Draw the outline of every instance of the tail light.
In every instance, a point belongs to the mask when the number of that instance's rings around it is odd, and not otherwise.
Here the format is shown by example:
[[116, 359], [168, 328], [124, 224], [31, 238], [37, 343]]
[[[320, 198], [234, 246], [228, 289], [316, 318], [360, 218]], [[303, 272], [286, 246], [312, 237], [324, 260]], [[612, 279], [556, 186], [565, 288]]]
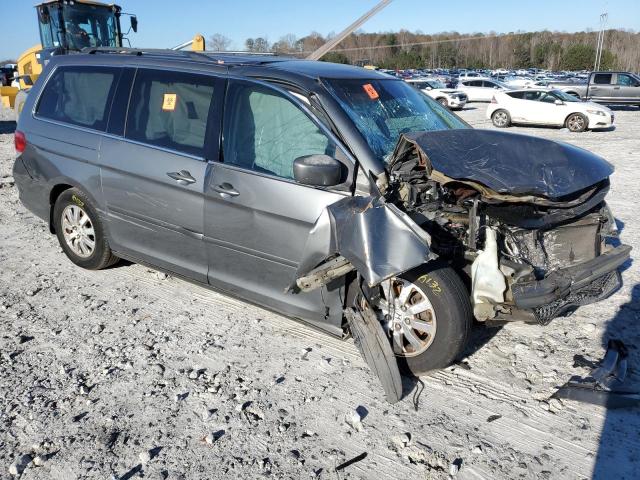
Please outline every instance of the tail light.
[[492, 96], [491, 103], [496, 104], [498, 103], [495, 97], [496, 96]]
[[25, 134], [19, 130], [15, 131], [14, 139], [14, 143], [15, 149], [17, 153], [21, 153], [25, 150], [27, 143]]

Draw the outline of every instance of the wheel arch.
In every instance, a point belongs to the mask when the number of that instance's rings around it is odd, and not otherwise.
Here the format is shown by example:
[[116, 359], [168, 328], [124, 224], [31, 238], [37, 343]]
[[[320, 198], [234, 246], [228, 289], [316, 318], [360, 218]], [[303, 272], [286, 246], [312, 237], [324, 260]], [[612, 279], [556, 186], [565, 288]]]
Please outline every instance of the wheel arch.
[[99, 205], [93, 195], [85, 188], [68, 178], [61, 178], [52, 183], [52, 186], [49, 193], [49, 229], [50, 233], [55, 234], [55, 230], [53, 218], [54, 207], [57, 200], [62, 193], [70, 189], [75, 188], [79, 190], [89, 198], [96, 210], [100, 211]]
[[567, 127], [567, 123], [569, 118], [574, 115], [580, 115], [585, 118], [586, 122], [585, 130], [589, 129], [589, 118], [585, 113], [578, 111], [573, 111], [569, 113], [565, 116], [562, 126]]

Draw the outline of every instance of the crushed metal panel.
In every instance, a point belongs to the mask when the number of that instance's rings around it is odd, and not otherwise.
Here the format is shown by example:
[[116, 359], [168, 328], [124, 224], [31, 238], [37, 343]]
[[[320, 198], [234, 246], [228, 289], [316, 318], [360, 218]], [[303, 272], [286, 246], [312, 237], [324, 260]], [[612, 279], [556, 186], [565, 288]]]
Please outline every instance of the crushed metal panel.
[[640, 405], [640, 392], [628, 389], [625, 384], [628, 366], [628, 350], [621, 340], [611, 339], [608, 343], [606, 354], [598, 367], [593, 369], [587, 377], [574, 376], [564, 385], [555, 392], [552, 398], [559, 398], [600, 405], [609, 408], [623, 408], [636, 407]]
[[559, 199], [586, 189], [607, 178], [613, 173], [613, 166], [595, 154], [571, 145], [530, 136], [490, 130], [468, 129], [447, 130], [404, 134], [398, 142], [390, 164], [391, 168], [408, 155], [417, 154], [429, 173], [438, 172], [447, 177], [458, 180], [470, 180], [481, 184], [499, 194], [514, 196], [530, 195], [544, 197], [548, 199]]
[[[303, 258], [296, 273], [296, 279], [305, 276], [323, 262], [336, 256], [340, 255], [350, 262], [371, 287], [386, 279], [414, 268], [436, 257], [429, 249], [430, 236], [398, 208], [379, 197], [368, 197], [356, 196], [345, 198], [325, 208], [311, 230], [305, 248]], [[290, 290], [298, 291], [295, 285], [291, 285]]]

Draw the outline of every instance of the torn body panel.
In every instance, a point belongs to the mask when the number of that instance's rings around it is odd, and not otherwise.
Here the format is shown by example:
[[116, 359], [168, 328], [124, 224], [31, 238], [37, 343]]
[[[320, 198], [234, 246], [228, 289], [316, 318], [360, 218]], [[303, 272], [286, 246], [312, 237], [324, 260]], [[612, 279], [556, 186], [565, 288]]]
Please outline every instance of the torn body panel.
[[[396, 206], [387, 202], [381, 197], [369, 197], [356, 196], [345, 198], [325, 208], [311, 230], [304, 250], [305, 254], [296, 274], [297, 283], [292, 289], [308, 290], [310, 286], [322, 286], [322, 281], [312, 284], [305, 280], [313, 270], [319, 266], [340, 256], [347, 260], [362, 276], [369, 286], [373, 286], [392, 276], [400, 274], [435, 258], [429, 247], [429, 235]], [[344, 269], [344, 265], [340, 262], [340, 267]]]

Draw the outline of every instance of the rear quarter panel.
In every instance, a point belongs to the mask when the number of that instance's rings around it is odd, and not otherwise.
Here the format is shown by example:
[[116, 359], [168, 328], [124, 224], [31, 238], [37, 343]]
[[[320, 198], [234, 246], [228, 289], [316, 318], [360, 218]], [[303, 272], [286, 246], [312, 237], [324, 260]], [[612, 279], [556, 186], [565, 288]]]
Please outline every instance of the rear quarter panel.
[[26, 206], [42, 217], [44, 211], [50, 209], [50, 194], [57, 185], [65, 184], [81, 189], [90, 197], [96, 209], [103, 210], [98, 161], [98, 155], [101, 136], [95, 131], [39, 118], [34, 111], [44, 83], [42, 77], [28, 95], [24, 108], [19, 118], [17, 129], [24, 133], [27, 141], [27, 148], [18, 158], [24, 165], [29, 177], [30, 184], [21, 189], [21, 198]]

